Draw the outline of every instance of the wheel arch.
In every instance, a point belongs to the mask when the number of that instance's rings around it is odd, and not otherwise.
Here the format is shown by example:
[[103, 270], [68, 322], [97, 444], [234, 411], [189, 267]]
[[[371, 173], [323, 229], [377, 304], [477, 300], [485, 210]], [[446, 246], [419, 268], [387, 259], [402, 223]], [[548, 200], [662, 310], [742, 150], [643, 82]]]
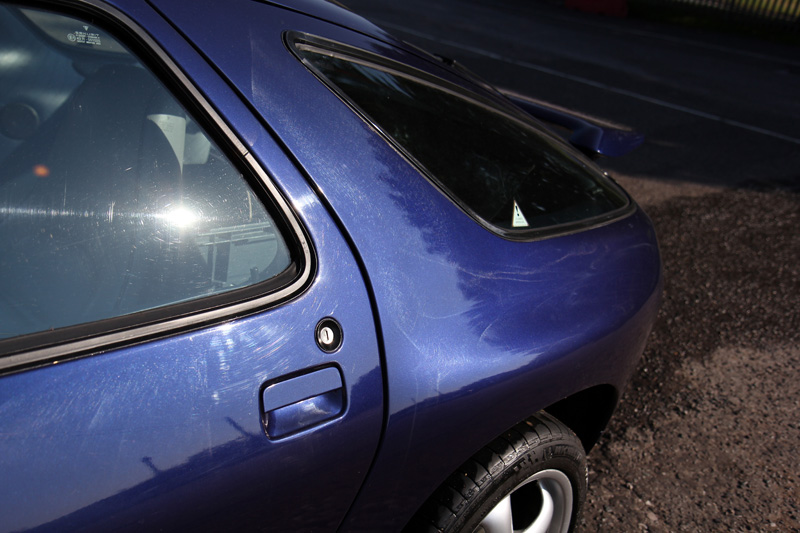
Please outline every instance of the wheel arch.
[[587, 454], [597, 442], [603, 430], [608, 423], [616, 407], [619, 397], [617, 389], [611, 385], [598, 385], [573, 394], [543, 409], [554, 416], [573, 431], [581, 441]]

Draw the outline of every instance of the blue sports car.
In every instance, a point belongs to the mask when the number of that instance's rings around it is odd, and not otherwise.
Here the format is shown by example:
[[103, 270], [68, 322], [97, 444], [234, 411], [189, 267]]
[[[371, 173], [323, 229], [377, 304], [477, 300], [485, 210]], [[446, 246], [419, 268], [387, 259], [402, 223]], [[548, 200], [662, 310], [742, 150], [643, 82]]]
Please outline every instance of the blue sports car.
[[629, 196], [579, 151], [553, 134], [532, 114], [456, 65], [405, 44], [343, 8], [320, 0], [85, 0], [20, 2], [0, 3], [0, 531], [530, 531], [565, 532], [574, 528], [586, 491], [586, 456], [613, 411], [655, 321], [663, 281], [653, 224]]

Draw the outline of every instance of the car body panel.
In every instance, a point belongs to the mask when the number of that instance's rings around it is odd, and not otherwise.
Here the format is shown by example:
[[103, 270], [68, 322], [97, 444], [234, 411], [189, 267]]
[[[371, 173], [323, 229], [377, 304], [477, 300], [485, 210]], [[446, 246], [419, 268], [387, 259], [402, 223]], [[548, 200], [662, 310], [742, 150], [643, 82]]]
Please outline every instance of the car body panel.
[[349, 9], [335, 1], [323, 0], [293, 0], [289, 1], [273, 0], [258, 0], [264, 3], [278, 6], [334, 24], [401, 47], [408, 46], [386, 31], [349, 10]]
[[[279, 178], [282, 192], [311, 238], [314, 281], [291, 300], [269, 309], [253, 310], [169, 336], [118, 349], [101, 351], [0, 377], [0, 466], [5, 486], [0, 503], [0, 531], [137, 530], [152, 528], [216, 530], [229, 528], [247, 530], [269, 526], [274, 530], [333, 530], [339, 525], [362, 483], [375, 452], [382, 427], [383, 390], [378, 343], [370, 300], [356, 261], [336, 225], [296, 167], [231, 90], [178, 34], [150, 9], [137, 4], [127, 14], [147, 23], [151, 38], [168, 45], [186, 74], [199, 82], [222, 118], [235, 125], [236, 140], [270, 163], [263, 167]], [[342, 380], [342, 412], [279, 438], [268, 438], [262, 422], [262, 393], [265, 386], [289, 378], [299, 378], [321, 369], [328, 377], [332, 368]], [[335, 317], [344, 332], [344, 344], [333, 354], [322, 352], [315, 343], [315, 323], [327, 316]]]
[[[279, 309], [193, 333], [2, 378], [2, 466], [5, 487], [1, 505], [4, 532], [36, 527], [52, 531], [83, 530], [139, 530], [152, 527], [212, 529], [251, 529], [262, 525], [265, 515], [286, 530], [336, 528], [360, 484], [358, 472], [366, 472], [380, 432], [380, 371], [363, 354], [378, 354], [374, 339], [356, 303], [345, 310], [325, 302], [313, 288], [305, 297]], [[334, 364], [346, 379], [347, 412], [328, 423], [277, 441], [266, 438], [261, 422], [259, 400], [264, 382], [322, 365]], [[335, 314], [347, 330], [347, 343], [336, 357], [324, 357], [315, 346], [307, 314]], [[337, 294], [322, 282], [319, 291]]]
[[[376, 28], [321, 2], [302, 2], [283, 8], [259, 2], [198, 0], [190, 8], [168, 0], [113, 0], [112, 4], [147, 30], [147, 39], [163, 47], [163, 60], [177, 63], [176, 80], [196, 86], [250, 159], [266, 169], [302, 223], [315, 253], [315, 278], [303, 294], [273, 309], [113, 351], [0, 378], [0, 440], [8, 455], [0, 461], [11, 489], [0, 503], [3, 531], [39, 526], [46, 530], [164, 528], [383, 531], [400, 530], [435, 488], [469, 456], [520, 420], [564, 398], [597, 385], [611, 385], [618, 395], [634, 368], [658, 309], [662, 271], [653, 227], [641, 209], [588, 230], [530, 242], [508, 241], [476, 223], [300, 63], [283, 43], [285, 31], [305, 32], [381, 54], [480, 92], [461, 75], [399, 44]], [[341, 373], [346, 393], [345, 414], [297, 434], [270, 441], [262, 426], [260, 399], [265, 385], [320, 370], [329, 378], [333, 368]], [[340, 351], [327, 355], [314, 344], [314, 325], [328, 315], [342, 324], [345, 342]], [[484, 90], [484, 97], [500, 101], [500, 95]], [[42, 458], [40, 465], [30, 465], [31, 456]]]
[[[621, 389], [642, 349], [657, 309], [661, 279], [656, 239], [647, 217], [640, 211], [615, 222], [580, 233], [534, 242], [513, 242], [501, 238], [472, 221], [296, 60], [277, 39], [285, 31], [301, 31], [400, 59], [419, 68], [439, 73], [437, 66], [372, 39], [317, 20], [293, 14], [276, 15], [257, 4], [243, 2], [216, 8], [211, 1], [202, 6], [215, 14], [205, 19], [158, 1], [165, 14], [175, 21], [270, 125], [300, 163], [344, 227], [363, 260], [376, 301], [385, 345], [388, 388], [388, 420], [378, 459], [345, 527], [352, 530], [399, 529], [427, 496], [456, 467], [489, 440], [524, 417], [575, 392], [602, 383]], [[225, 46], [216, 45], [209, 28], [238, 25], [242, 30]], [[236, 50], [250, 50], [254, 55], [233, 57]], [[447, 440], [445, 450], [436, 445]]]

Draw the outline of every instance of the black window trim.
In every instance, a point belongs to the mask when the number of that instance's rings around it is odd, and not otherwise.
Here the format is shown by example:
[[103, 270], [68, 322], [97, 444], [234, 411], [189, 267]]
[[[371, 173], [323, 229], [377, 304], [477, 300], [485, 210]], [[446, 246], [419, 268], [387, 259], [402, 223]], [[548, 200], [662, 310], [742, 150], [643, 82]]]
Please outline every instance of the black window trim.
[[625, 205], [607, 213], [577, 221], [543, 227], [523, 229], [510, 229], [497, 226], [486, 220], [453, 194], [420, 162], [393, 138], [341, 89], [300, 53], [300, 49], [317, 50], [333, 57], [411, 79], [426, 86], [440, 90], [501, 114], [514, 121], [535, 129], [544, 137], [553, 140], [577, 159], [589, 166], [593, 165], [585, 156], [551, 132], [534, 118], [528, 115], [509, 102], [487, 97], [430, 73], [405, 64], [344, 43], [298, 31], [285, 31], [284, 36], [284, 45], [310, 72], [373, 129], [399, 154], [462, 211], [487, 230], [507, 240], [529, 242], [577, 233], [614, 223], [633, 214], [637, 208], [633, 200], [607, 173], [597, 170], [599, 179], [604, 179], [609, 187], [625, 201]]
[[159, 77], [172, 93], [193, 115], [241, 174], [255, 195], [267, 205], [276, 226], [285, 240], [293, 261], [284, 272], [268, 280], [246, 287], [130, 314], [77, 325], [0, 340], [0, 375], [56, 364], [199, 328], [221, 323], [275, 307], [303, 293], [312, 282], [316, 268], [316, 256], [310, 236], [292, 207], [267, 172], [199, 89], [151, 36], [127, 15], [99, 0], [35, 1], [10, 0], [7, 5], [29, 8], [38, 8], [91, 20], [97, 20], [121, 42], [137, 54], [140, 60]]

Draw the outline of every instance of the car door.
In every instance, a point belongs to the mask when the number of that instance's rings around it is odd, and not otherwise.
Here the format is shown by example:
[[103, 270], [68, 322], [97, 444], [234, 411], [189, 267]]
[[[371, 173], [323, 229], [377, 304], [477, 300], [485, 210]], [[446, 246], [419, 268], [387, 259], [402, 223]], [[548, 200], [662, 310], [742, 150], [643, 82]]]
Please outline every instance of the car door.
[[60, 7], [58, 11], [22, 7], [0, 4], [0, 45], [5, 52], [0, 67], [0, 433], [0, 530], [243, 530], [332, 530], [342, 521], [370, 466], [380, 435], [383, 405], [379, 344], [368, 292], [352, 250], [301, 174], [248, 109], [175, 32], [142, 5], [126, 14], [101, 4]]

